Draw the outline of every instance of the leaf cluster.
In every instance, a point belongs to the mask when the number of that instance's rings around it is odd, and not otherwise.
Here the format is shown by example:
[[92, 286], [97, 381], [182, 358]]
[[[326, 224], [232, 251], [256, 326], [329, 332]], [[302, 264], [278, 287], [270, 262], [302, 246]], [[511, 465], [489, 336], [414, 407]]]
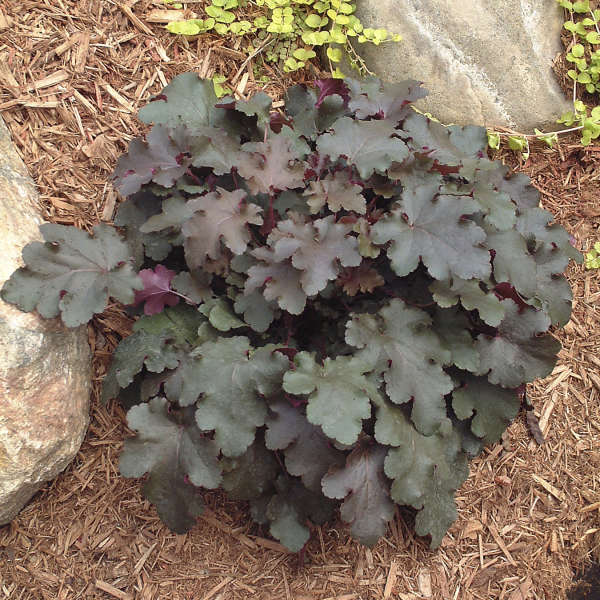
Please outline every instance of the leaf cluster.
[[286, 72], [292, 72], [305, 67], [309, 61], [316, 58], [318, 47], [325, 47], [333, 76], [342, 78], [343, 74], [336, 66], [342, 59], [342, 48], [347, 49], [350, 63], [360, 69], [361, 64], [350, 42], [379, 44], [390, 41], [400, 41], [400, 36], [391, 34], [384, 28], [365, 28], [355, 14], [356, 2], [341, 0], [257, 0], [252, 4], [259, 9], [252, 11], [249, 5], [239, 0], [212, 0], [211, 4], [205, 7], [207, 18], [171, 22], [165, 27], [172, 33], [189, 36], [210, 32], [225, 36], [244, 36], [251, 40], [246, 49], [249, 55], [255, 53], [259, 48], [263, 50], [259, 56], [269, 63], [277, 64]]
[[245, 101], [216, 98], [212, 83], [189, 73], [178, 76], [138, 116], [153, 126], [145, 140], [135, 139], [117, 165], [113, 183], [127, 199], [119, 206], [116, 222], [124, 235], [103, 224], [91, 235], [73, 228], [43, 225], [44, 242], [29, 243], [23, 253], [25, 263], [4, 286], [1, 297], [21, 308], [77, 325], [104, 309], [110, 298], [135, 305], [141, 314], [131, 335], [119, 344], [104, 382], [103, 398], [121, 398], [136, 436], [126, 441], [119, 468], [125, 477], [146, 477], [142, 490], [172, 531], [187, 532], [202, 509], [200, 489], [224, 488], [233, 498], [249, 501], [252, 517], [292, 551], [301, 549], [310, 536], [310, 524], [329, 520], [336, 505], [355, 539], [372, 546], [384, 533], [397, 503], [416, 509], [416, 531], [437, 546], [456, 517], [454, 493], [467, 476], [467, 459], [497, 440], [518, 411], [521, 385], [551, 372], [560, 346], [548, 331], [569, 321], [572, 291], [562, 274], [570, 258], [580, 259], [564, 230], [538, 204], [538, 194], [524, 175], [511, 175], [502, 164], [486, 159], [486, 131], [479, 127], [444, 126], [410, 109], [410, 104], [425, 94], [416, 81], [384, 85], [378, 80], [322, 80], [314, 89], [299, 85], [288, 89], [285, 110], [276, 112], [264, 93]]
[[585, 265], [587, 269], [595, 269], [600, 268], [600, 242], [595, 242], [593, 246], [590, 251], [585, 254]]

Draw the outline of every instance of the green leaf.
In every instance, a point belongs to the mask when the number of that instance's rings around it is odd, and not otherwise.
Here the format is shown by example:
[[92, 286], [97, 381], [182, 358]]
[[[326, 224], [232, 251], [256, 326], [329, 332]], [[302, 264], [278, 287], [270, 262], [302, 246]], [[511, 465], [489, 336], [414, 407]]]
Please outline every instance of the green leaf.
[[542, 378], [550, 374], [556, 362], [556, 356], [561, 346], [551, 335], [546, 334], [552, 320], [542, 312], [531, 308], [520, 310], [516, 303], [510, 301], [506, 307], [506, 314], [494, 338], [481, 333], [477, 339], [476, 345], [481, 358], [479, 375], [487, 375], [490, 382], [505, 387], [517, 387], [523, 383], [532, 381], [537, 378]]
[[553, 325], [562, 327], [568, 323], [570, 319], [572, 306], [572, 293], [570, 285], [562, 274], [568, 259], [556, 248], [545, 246], [535, 251], [534, 258], [536, 265], [536, 288], [534, 296], [528, 303], [545, 311], [550, 318]]
[[342, 51], [340, 48], [336, 48], [328, 47], [326, 53], [329, 60], [336, 63], [341, 61], [342, 59]]
[[317, 147], [320, 154], [329, 156], [332, 161], [337, 161], [341, 156], [345, 158], [347, 163], [355, 166], [363, 179], [370, 177], [374, 172], [383, 173], [391, 166], [392, 162], [403, 162], [408, 156], [408, 149], [405, 143], [396, 137], [391, 137], [397, 133], [392, 124], [384, 120], [378, 121], [356, 121], [347, 117], [336, 120], [332, 127], [333, 133], [325, 133], [318, 138]]
[[478, 182], [472, 187], [472, 197], [479, 205], [487, 223], [499, 230], [513, 229], [516, 219], [516, 208], [514, 204], [507, 193], [494, 190], [486, 181]]
[[522, 152], [527, 151], [528, 147], [528, 143], [526, 138], [517, 136], [508, 136], [508, 142], [509, 148], [513, 150]]
[[493, 267], [494, 280], [498, 283], [507, 282], [513, 285], [519, 293], [527, 297], [531, 296], [535, 291], [535, 283], [536, 267], [534, 259], [529, 252], [525, 238], [518, 231], [512, 230], [497, 232], [489, 232], [486, 243], [489, 248], [494, 250]]
[[242, 189], [231, 192], [219, 187], [216, 191], [194, 199], [190, 201], [190, 206], [195, 212], [193, 216], [182, 225], [182, 232], [185, 239], [184, 246], [187, 263], [193, 269], [203, 266], [207, 258], [216, 260], [222, 257], [222, 243], [234, 253], [239, 255], [244, 253], [250, 240], [250, 235], [247, 224], [261, 225], [263, 220], [259, 213], [263, 211], [258, 205], [243, 202], [247, 194]]
[[248, 278], [245, 285], [244, 294], [247, 296], [264, 286], [263, 295], [267, 301], [276, 301], [281, 309], [295, 315], [301, 314], [306, 304], [307, 296], [301, 285], [302, 271], [294, 268], [289, 260], [280, 262], [273, 251], [265, 248], [258, 248], [250, 253], [260, 261], [248, 269]]
[[22, 256], [26, 266], [16, 270], [4, 285], [1, 294], [4, 301], [15, 305], [24, 312], [36, 310], [43, 318], [53, 318], [60, 314], [63, 322], [69, 327], [75, 327], [91, 320], [94, 314], [103, 312], [111, 297], [126, 304], [133, 303], [135, 290], [143, 289], [142, 282], [133, 270], [131, 262], [131, 250], [113, 227], [101, 224], [94, 227], [92, 236], [86, 232], [75, 228], [54, 224], [43, 224], [39, 227], [45, 242], [30, 242], [23, 250]]
[[177, 306], [165, 308], [162, 312], [151, 316], [144, 316], [134, 323], [133, 328], [134, 333], [140, 332], [144, 332], [156, 335], [165, 335], [174, 345], [187, 350], [195, 346], [203, 340], [199, 331], [200, 327], [206, 324], [206, 320], [195, 308], [181, 304]]
[[249, 294], [240, 294], [236, 296], [234, 307], [235, 312], [239, 314], [243, 314], [244, 321], [255, 331], [261, 333], [267, 331], [275, 316], [276, 305], [271, 301], [267, 301], [263, 295], [258, 291], [254, 291]]
[[176, 76], [157, 98], [142, 108], [138, 114], [139, 119], [145, 123], [165, 124], [171, 127], [175, 127], [183, 123], [189, 128], [208, 126], [218, 127], [224, 124], [225, 111], [214, 108], [217, 100], [211, 80], [201, 80], [197, 74], [189, 72]]
[[305, 63], [301, 61], [296, 61], [296, 59], [290, 57], [285, 60], [284, 65], [284, 72], [292, 72], [297, 70], [305, 66]]
[[302, 61], [306, 61], [316, 57], [316, 53], [312, 50], [301, 48], [294, 51], [293, 55], [297, 60]]
[[218, 448], [212, 440], [202, 437], [193, 420], [193, 411], [186, 410], [179, 413], [169, 413], [167, 400], [157, 397], [148, 403], [136, 406], [129, 410], [127, 417], [129, 427], [137, 432], [137, 437], [126, 441], [119, 463], [120, 473], [126, 477], [140, 477], [146, 473], [150, 474], [143, 487], [144, 496], [156, 506], [161, 519], [175, 533], [185, 533], [195, 524], [195, 517], [202, 513], [203, 506], [192, 485], [184, 480], [186, 475], [192, 484], [213, 489], [221, 484], [221, 472], [217, 460]]
[[[276, 493], [262, 500], [264, 517], [263, 522], [270, 522], [269, 532], [292, 552], [299, 552], [308, 541], [310, 533], [305, 524], [308, 517], [315, 523], [322, 523], [331, 517], [332, 511], [332, 503], [325, 500], [321, 494], [314, 493], [304, 488], [300, 482], [281, 477], [276, 482]], [[253, 507], [257, 506], [255, 501]]]
[[577, 1], [573, 3], [573, 8], [574, 12], [582, 14], [592, 11], [589, 4], [589, 0], [583, 0], [581, 1]]
[[372, 227], [373, 241], [379, 245], [391, 242], [387, 248], [387, 254], [397, 275], [404, 276], [417, 269], [420, 259], [424, 263], [432, 277], [436, 279], [446, 279], [457, 276], [464, 279], [487, 278], [490, 273], [489, 253], [481, 246], [486, 237], [484, 231], [473, 222], [462, 217], [474, 213], [480, 209], [478, 203], [466, 196], [438, 196], [439, 183], [436, 178], [425, 179], [423, 184], [405, 188], [401, 197], [390, 213]]
[[266, 449], [264, 442], [258, 435], [256, 441], [240, 456], [233, 458], [224, 458], [221, 462], [224, 471], [223, 476], [223, 487], [231, 498], [235, 500], [250, 500], [258, 498], [270, 490], [280, 469], [274, 454]]
[[[159, 373], [169, 369], [175, 369], [179, 364], [182, 352], [187, 353], [193, 347], [204, 340], [199, 333], [199, 329], [205, 322], [204, 317], [191, 307], [183, 305], [167, 308], [162, 312], [152, 316], [144, 316], [134, 324], [134, 333], [121, 341], [115, 351], [111, 365], [103, 384], [102, 398], [104, 402], [117, 396], [119, 388], [126, 388], [144, 367], [150, 372]], [[179, 392], [175, 399], [180, 399], [182, 406], [193, 403], [202, 391], [195, 389], [191, 401], [183, 403], [183, 394]], [[168, 390], [167, 383], [168, 398], [173, 399]]]
[[480, 159], [477, 164], [477, 167], [473, 174], [481, 184], [500, 193], [507, 194], [518, 209], [524, 209], [537, 207], [540, 201], [539, 194], [536, 188], [532, 186], [530, 178], [526, 174], [512, 172], [499, 161], [490, 161], [486, 159]]
[[467, 310], [477, 310], [481, 319], [491, 326], [498, 326], [505, 314], [504, 303], [491, 291], [486, 292], [480, 287], [478, 279], [466, 280], [455, 277], [451, 281], [445, 280], [435, 281], [429, 286], [435, 301], [440, 307], [447, 308], [456, 305], [459, 300], [462, 306]]
[[290, 258], [294, 268], [301, 271], [300, 282], [305, 293], [310, 296], [319, 292], [325, 288], [328, 281], [336, 279], [340, 271], [339, 265], [346, 267], [356, 267], [363, 261], [358, 251], [357, 239], [350, 235], [352, 224], [336, 223], [333, 215], [309, 223], [299, 223], [292, 219], [281, 221], [269, 237], [268, 242], [273, 245], [275, 259], [280, 262]]
[[182, 21], [176, 21], [168, 23], [165, 27], [170, 33], [182, 35], [186, 35], [191, 36], [196, 35], [202, 31], [201, 25], [195, 20]]
[[119, 388], [126, 388], [133, 380], [135, 375], [141, 372], [145, 365], [148, 371], [159, 373], [165, 370], [177, 367], [179, 363], [177, 354], [167, 342], [167, 336], [163, 334], [150, 334], [142, 331], [129, 336], [122, 340], [115, 351], [110, 368], [103, 382], [102, 398], [103, 402], [118, 396]]
[[490, 148], [495, 149], [499, 149], [500, 145], [500, 137], [499, 133], [490, 130], [487, 131], [488, 144]]
[[343, 99], [336, 94], [325, 97], [319, 106], [317, 106], [318, 99], [314, 90], [301, 85], [296, 85], [288, 89], [286, 93], [286, 104], [287, 114], [292, 118], [294, 131], [297, 135], [301, 135], [308, 139], [316, 139], [318, 132], [328, 128], [341, 116], [346, 112]]
[[407, 143], [412, 150], [435, 160], [441, 165], [450, 166], [460, 166], [465, 164], [471, 159], [485, 156], [487, 145], [487, 134], [485, 128], [476, 126], [467, 126], [463, 127], [455, 125], [448, 127], [415, 112], [408, 114], [402, 125], [402, 137], [407, 138]]
[[445, 396], [453, 390], [453, 382], [441, 367], [450, 362], [451, 356], [431, 327], [431, 318], [424, 311], [410, 307], [400, 300], [394, 299], [375, 316], [368, 314], [354, 315], [346, 328], [346, 342], [352, 346], [365, 349], [362, 353], [376, 363], [375, 372], [384, 374], [387, 395], [394, 404], [403, 404], [413, 400], [411, 417], [417, 428], [426, 435], [430, 435], [447, 422]]
[[141, 230], [145, 223], [154, 216], [161, 212], [162, 202], [159, 197], [154, 195], [146, 189], [131, 196], [119, 205], [114, 221], [115, 225], [126, 228], [125, 233], [125, 239], [129, 246], [134, 260], [135, 266], [139, 268], [143, 265], [146, 256], [156, 261], [162, 261], [168, 256], [174, 245], [180, 245], [182, 241], [179, 231], [172, 229], [167, 229], [158, 233], [146, 233]]
[[209, 16], [214, 18], [218, 22], [227, 24], [232, 23], [235, 19], [235, 14], [231, 12], [217, 6], [213, 5], [208, 6], [205, 8], [206, 12]]
[[180, 228], [182, 224], [192, 217], [195, 211], [194, 204], [185, 200], [181, 195], [174, 195], [163, 200], [162, 205], [162, 212], [149, 218], [139, 226], [139, 231], [145, 234], [151, 233], [174, 227], [175, 228]]
[[461, 369], [476, 373], [479, 367], [479, 355], [476, 348], [471, 334], [469, 330], [471, 326], [466, 314], [457, 308], [438, 308], [434, 314], [434, 328], [441, 340], [443, 345], [448, 351], [451, 357], [448, 364], [452, 364]]
[[545, 134], [541, 131], [535, 127], [534, 131], [537, 135], [537, 139], [544, 142], [548, 147], [553, 148], [554, 144], [558, 142], [558, 136], [556, 132]]
[[587, 84], [592, 82], [591, 78], [589, 74], [585, 72], [581, 73], [577, 76], [577, 82], [583, 84]]
[[228, 174], [237, 164], [240, 154], [240, 150], [239, 141], [223, 130], [212, 127], [200, 127], [194, 133], [194, 139], [190, 149], [191, 159], [192, 165], [199, 167], [208, 167], [212, 168], [215, 175], [221, 175]]
[[203, 304], [198, 310], [207, 317], [210, 323], [217, 331], [226, 332], [236, 328], [244, 327], [246, 324], [235, 316], [228, 302], [223, 298], [217, 298], [215, 299], [210, 299]]
[[564, 22], [563, 26], [567, 31], [574, 32], [576, 28], [576, 27], [575, 23], [571, 20]]
[[288, 402], [281, 401], [269, 406], [274, 415], [267, 417], [267, 428], [265, 436], [266, 447], [272, 450], [284, 450], [286, 470], [292, 475], [301, 477], [304, 485], [309, 489], [319, 493], [321, 489], [321, 480], [330, 468], [344, 463], [344, 455], [331, 444], [320, 428], [308, 422], [306, 416]]
[[346, 84], [351, 93], [351, 99], [349, 103], [350, 110], [355, 112], [357, 119], [365, 119], [371, 116], [382, 115], [387, 119], [398, 122], [403, 121], [411, 111], [410, 105], [417, 100], [426, 96], [426, 92], [421, 86], [420, 82], [413, 80], [409, 80], [398, 83], [381, 82], [378, 78], [371, 78], [361, 81], [347, 79]]
[[452, 405], [457, 417], [462, 420], [472, 418], [471, 425], [472, 432], [486, 444], [498, 442], [506, 428], [516, 416], [520, 406], [520, 400], [515, 390], [508, 390], [489, 383], [486, 377], [476, 377], [464, 374], [459, 379], [462, 385], [455, 389], [452, 396]]
[[385, 534], [388, 522], [394, 517], [394, 505], [389, 496], [389, 487], [384, 476], [383, 467], [387, 449], [381, 446], [364, 446], [356, 448], [348, 457], [345, 466], [327, 474], [323, 479], [323, 493], [329, 498], [345, 499], [341, 507], [341, 515], [343, 520], [351, 525], [351, 535], [366, 546], [373, 546]]
[[313, 13], [306, 17], [304, 21], [306, 25], [312, 28], [319, 28], [321, 25], [321, 17], [317, 14]]
[[239, 157], [238, 171], [245, 179], [252, 194], [264, 193], [268, 194], [275, 190], [284, 190], [302, 186], [303, 182], [304, 166], [295, 152], [291, 140], [283, 134], [273, 135], [265, 142], [257, 142], [247, 143], [242, 146], [243, 153]]
[[296, 355], [294, 362], [296, 366], [295, 370], [287, 372], [284, 377], [283, 388], [288, 393], [308, 396], [307, 415], [308, 421], [323, 428], [325, 434], [343, 444], [354, 444], [362, 428], [362, 421], [371, 415], [370, 397], [373, 393], [372, 386], [364, 375], [374, 367], [371, 363], [360, 358], [339, 356], [335, 359], [326, 358], [322, 365], [316, 363], [314, 353], [301, 352]]
[[408, 504], [419, 510], [416, 519], [416, 531], [418, 535], [431, 535], [431, 548], [437, 548], [446, 532], [457, 516], [453, 493], [466, 479], [468, 472], [466, 457], [461, 448], [461, 437], [453, 430], [443, 434], [439, 432], [430, 436], [425, 436], [416, 431], [406, 419], [402, 422], [399, 418], [397, 427], [403, 431], [397, 435], [404, 441], [397, 447], [390, 449], [384, 463], [385, 473], [389, 478], [394, 480], [391, 489], [392, 499], [399, 504]]
[[235, 100], [235, 110], [240, 112], [249, 117], [256, 117], [258, 122], [263, 124], [269, 122], [271, 110], [272, 110], [272, 100], [270, 96], [263, 92], [257, 92], [249, 100]]
[[405, 440], [405, 433], [407, 417], [405, 407], [401, 407], [393, 404], [383, 397], [380, 396], [373, 399], [376, 406], [376, 417], [374, 433], [376, 439], [380, 444], [390, 446], [399, 446], [403, 444]]
[[521, 211], [517, 220], [516, 228], [535, 249], [539, 249], [543, 245], [561, 250], [561, 254], [565, 260], [563, 268], [567, 266], [567, 258], [574, 260], [575, 262], [582, 263], [581, 254], [572, 246], [570, 236], [564, 228], [556, 223], [552, 224], [554, 220], [554, 216], [549, 212], [539, 208], [536, 207]]
[[260, 349], [253, 352], [248, 339], [244, 337], [232, 337], [206, 342], [199, 347], [198, 354], [201, 358], [200, 364], [196, 371], [196, 376], [203, 386], [203, 397], [198, 403], [196, 419], [198, 425], [203, 431], [215, 430], [215, 440], [225, 456], [231, 457], [242, 455], [254, 440], [256, 428], [264, 425], [267, 412], [265, 402], [261, 396], [272, 394], [281, 384], [283, 374], [288, 367], [288, 361], [284, 356], [269, 349]]
[[308, 189], [305, 190], [304, 194], [307, 198], [307, 203], [312, 214], [319, 213], [326, 204], [331, 212], [337, 212], [343, 209], [347, 211], [353, 211], [359, 214], [365, 214], [366, 210], [366, 201], [362, 193], [362, 187], [353, 183], [347, 171], [338, 171], [333, 175], [329, 175], [317, 181], [311, 181]]

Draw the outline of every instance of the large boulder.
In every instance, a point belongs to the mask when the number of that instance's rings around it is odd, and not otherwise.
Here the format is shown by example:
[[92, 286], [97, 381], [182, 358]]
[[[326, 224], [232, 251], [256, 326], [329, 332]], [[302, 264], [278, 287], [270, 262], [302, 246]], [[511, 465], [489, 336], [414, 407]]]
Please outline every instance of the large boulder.
[[[0, 300], [0, 525], [10, 522], [41, 486], [56, 476], [72, 461], [82, 442], [88, 425], [91, 376], [91, 356], [85, 328], [66, 329], [58, 319], [45, 320], [32, 313], [26, 314]], [[0, 288], [18, 266], [22, 266], [21, 249], [29, 242], [40, 237], [38, 230], [41, 219], [36, 209], [37, 193], [24, 165], [14, 149], [6, 126], [0, 117], [0, 256]]]
[[525, 133], [536, 127], [553, 124], [570, 106], [553, 76], [552, 61], [561, 50], [560, 35], [563, 19], [563, 11], [554, 0], [359, 0], [356, 14], [366, 27], [384, 27], [389, 31], [402, 34], [402, 41], [375, 46], [371, 44], [355, 44], [356, 49], [362, 54], [368, 67], [383, 80], [398, 81], [410, 78], [423, 81], [430, 95], [415, 105], [445, 123], [474, 124], [511, 127]]

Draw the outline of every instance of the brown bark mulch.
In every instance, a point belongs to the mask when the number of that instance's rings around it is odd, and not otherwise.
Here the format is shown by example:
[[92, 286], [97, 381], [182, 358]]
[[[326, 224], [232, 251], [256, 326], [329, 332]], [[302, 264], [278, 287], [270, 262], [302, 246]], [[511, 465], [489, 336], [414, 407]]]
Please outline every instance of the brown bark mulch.
[[[563, 345], [558, 364], [550, 377], [527, 387], [547, 442], [538, 447], [521, 417], [510, 427], [503, 443], [491, 447], [471, 464], [471, 475], [456, 496], [460, 515], [437, 552], [429, 551], [426, 541], [414, 537], [411, 511], [399, 510], [386, 536], [371, 550], [352, 541], [339, 521], [314, 530], [304, 564], [252, 524], [246, 507], [218, 493], [206, 493], [207, 511], [188, 535], [174, 535], [160, 523], [151, 505], [141, 498], [138, 482], [121, 478], [116, 465], [125, 431], [123, 410], [114, 402], [106, 409], [98, 401], [99, 386], [115, 344], [130, 331], [131, 321], [118, 306], [111, 307], [88, 328], [94, 356], [94, 389], [90, 429], [73, 465], [41, 491], [10, 525], [0, 528], [0, 597], [13, 600], [94, 598], [200, 600], [258, 599], [271, 600], [415, 600], [429, 597], [438, 600], [561, 600], [576, 574], [600, 555], [600, 273], [571, 265], [568, 275], [575, 292], [573, 320], [557, 335]], [[125, 3], [113, 0], [4, 0], [0, 7], [0, 111], [40, 191], [40, 208], [46, 220], [88, 228], [100, 221], [111, 221], [118, 198], [108, 181], [117, 158], [143, 129], [135, 118], [136, 110], [178, 73], [193, 70], [204, 76], [220, 73], [234, 79], [237, 94], [246, 97], [264, 86], [254, 79], [252, 64], [235, 44], [207, 34], [189, 42], [166, 33], [152, 18], [165, 4], [148, 0]], [[531, 158], [522, 165], [517, 156], [504, 150], [495, 156], [531, 176], [544, 204], [573, 235], [580, 250], [600, 239], [600, 145], [582, 148], [572, 136], [553, 150], [534, 145]], [[318, 72], [288, 76], [271, 69], [266, 90], [278, 99], [290, 81], [314, 77]], [[185, 6], [198, 11], [198, 3], [187, 2]]]

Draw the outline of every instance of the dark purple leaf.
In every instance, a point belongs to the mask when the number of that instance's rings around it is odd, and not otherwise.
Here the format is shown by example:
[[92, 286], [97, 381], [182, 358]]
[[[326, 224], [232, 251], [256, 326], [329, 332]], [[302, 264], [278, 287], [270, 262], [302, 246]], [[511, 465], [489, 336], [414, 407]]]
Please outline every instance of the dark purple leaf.
[[174, 306], [179, 303], [179, 297], [171, 291], [170, 283], [176, 273], [160, 264], [153, 269], [145, 269], [140, 271], [139, 275], [143, 282], [144, 286], [143, 290], [135, 292], [135, 306], [145, 301], [144, 312], [147, 316], [159, 313], [164, 309], [165, 305]]
[[319, 96], [315, 105], [318, 109], [322, 104], [326, 97], [336, 94], [342, 98], [344, 102], [344, 106], [348, 106], [350, 100], [349, 89], [342, 79], [328, 78], [329, 79], [316, 80], [315, 84], [319, 90]]

